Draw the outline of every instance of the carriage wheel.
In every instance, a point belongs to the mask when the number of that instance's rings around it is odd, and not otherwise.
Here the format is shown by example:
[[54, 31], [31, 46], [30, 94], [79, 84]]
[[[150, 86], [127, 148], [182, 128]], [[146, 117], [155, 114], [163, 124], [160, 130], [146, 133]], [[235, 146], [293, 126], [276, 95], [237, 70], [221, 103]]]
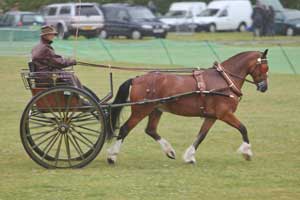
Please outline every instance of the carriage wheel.
[[83, 90], [71, 87], [56, 87], [44, 91], [33, 97], [24, 110], [21, 121], [20, 128], [21, 139], [24, 147], [29, 156], [38, 164], [46, 168], [78, 168], [83, 167], [92, 161], [98, 154], [102, 148], [106, 137], [106, 126], [103, 113], [95, 98], [87, 92]]

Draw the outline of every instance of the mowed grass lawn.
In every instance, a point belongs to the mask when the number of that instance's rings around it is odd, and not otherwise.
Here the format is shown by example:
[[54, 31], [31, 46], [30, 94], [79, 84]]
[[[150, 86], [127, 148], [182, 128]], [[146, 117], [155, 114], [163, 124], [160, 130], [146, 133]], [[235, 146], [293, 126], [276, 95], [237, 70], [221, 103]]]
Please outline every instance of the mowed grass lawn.
[[[21, 114], [30, 97], [30, 92], [24, 89], [19, 73], [21, 68], [26, 68], [27, 57], [0, 57], [0, 85], [1, 89], [0, 108], [0, 200], [17, 199], [42, 199], [98, 199], [125, 200], [188, 199], [228, 200], [257, 199], [265, 200], [274, 199], [293, 200], [300, 199], [300, 80], [300, 75], [285, 75], [273, 74], [271, 69], [268, 92], [264, 94], [257, 92], [255, 87], [246, 84], [243, 89], [244, 97], [240, 104], [237, 115], [247, 127], [254, 152], [254, 158], [251, 162], [244, 161], [242, 157], [235, 152], [242, 142], [240, 134], [234, 129], [221, 122], [217, 122], [204, 142], [200, 146], [196, 155], [197, 165], [184, 164], [181, 158], [183, 152], [193, 141], [203, 120], [199, 118], [185, 118], [164, 113], [158, 130], [173, 146], [177, 153], [177, 160], [169, 160], [162, 152], [159, 145], [144, 133], [145, 120], [134, 129], [125, 141], [116, 166], [109, 166], [106, 162], [107, 143], [96, 159], [85, 168], [73, 170], [46, 170], [34, 163], [27, 155], [22, 146], [19, 135], [19, 123]], [[76, 71], [82, 82], [97, 92], [100, 96], [104, 96], [108, 89], [108, 71], [92, 68], [85, 68], [78, 66]], [[115, 88], [130, 77], [135, 77], [136, 73], [123, 72], [115, 71], [114, 76], [114, 82]], [[128, 108], [123, 117], [124, 121], [128, 115]]]

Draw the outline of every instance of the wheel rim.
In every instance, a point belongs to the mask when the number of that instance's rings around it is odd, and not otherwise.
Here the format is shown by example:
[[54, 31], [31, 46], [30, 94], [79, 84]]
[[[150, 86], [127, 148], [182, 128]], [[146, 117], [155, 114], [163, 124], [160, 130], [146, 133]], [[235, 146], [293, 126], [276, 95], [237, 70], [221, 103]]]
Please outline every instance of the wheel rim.
[[103, 29], [100, 33], [100, 38], [105, 39], [107, 38], [107, 32], [104, 30]]
[[253, 34], [254, 32], [254, 36], [259, 37], [260, 37], [260, 29], [259, 28], [255, 28]]
[[212, 32], [215, 32], [216, 30], [216, 26], [214, 25], [210, 25], [209, 29], [211, 33]]
[[[85, 166], [97, 156], [102, 147], [105, 140], [105, 132], [106, 128], [102, 112], [97, 103], [90, 95], [79, 89], [67, 88], [60, 88], [53, 90], [49, 90], [33, 98], [24, 111], [21, 122], [21, 137], [24, 148], [32, 159], [37, 163], [46, 168], [77, 168]], [[58, 106], [53, 107], [53, 102], [46, 98], [52, 95], [55, 100]], [[64, 96], [65, 99], [61, 99], [62, 92], [68, 92], [67, 98]], [[46, 104], [43, 108], [39, 104], [42, 100]], [[76, 97], [80, 102], [74, 103]]]
[[294, 34], [294, 30], [292, 28], [288, 28], [286, 34], [288, 36], [293, 36]]
[[135, 39], [140, 39], [141, 37], [141, 33], [138, 31], [133, 31], [132, 34], [132, 38]]
[[62, 26], [59, 26], [58, 29], [58, 38], [60, 39], [64, 39], [64, 30]]
[[241, 26], [240, 24], [239, 31], [241, 32], [245, 32], [246, 31], [246, 27], [243, 23]]

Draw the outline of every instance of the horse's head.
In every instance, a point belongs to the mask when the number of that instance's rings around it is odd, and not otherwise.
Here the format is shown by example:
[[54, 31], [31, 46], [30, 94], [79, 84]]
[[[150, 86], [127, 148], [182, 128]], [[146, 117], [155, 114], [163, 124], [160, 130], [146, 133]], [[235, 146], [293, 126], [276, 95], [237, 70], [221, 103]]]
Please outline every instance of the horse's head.
[[261, 53], [260, 57], [258, 57], [255, 64], [250, 67], [249, 72], [249, 73], [252, 77], [254, 81], [257, 86], [257, 90], [261, 92], [266, 92], [268, 88], [268, 70], [269, 70], [267, 57], [268, 51], [268, 49], [267, 49], [262, 53]]

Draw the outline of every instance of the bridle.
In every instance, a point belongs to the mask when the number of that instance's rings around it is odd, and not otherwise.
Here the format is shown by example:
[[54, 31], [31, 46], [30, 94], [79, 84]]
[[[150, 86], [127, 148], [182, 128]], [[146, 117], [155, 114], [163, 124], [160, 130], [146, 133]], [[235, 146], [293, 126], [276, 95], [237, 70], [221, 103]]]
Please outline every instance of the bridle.
[[[243, 95], [241, 91], [230, 77], [234, 77], [247, 82], [253, 84], [257, 86], [260, 83], [257, 83], [246, 78], [247, 77], [242, 77], [227, 70], [220, 64], [216, 62], [215, 62], [213, 67], [219, 72], [228, 84], [228, 87], [232, 89], [235, 94], [239, 97], [240, 97]], [[265, 58], [258, 58], [256, 63], [254, 64], [256, 66], [248, 73], [252, 75], [257, 68], [258, 67], [259, 67], [263, 64], [268, 64], [268, 60]], [[253, 65], [252, 66], [249, 67], [252, 67]]]

